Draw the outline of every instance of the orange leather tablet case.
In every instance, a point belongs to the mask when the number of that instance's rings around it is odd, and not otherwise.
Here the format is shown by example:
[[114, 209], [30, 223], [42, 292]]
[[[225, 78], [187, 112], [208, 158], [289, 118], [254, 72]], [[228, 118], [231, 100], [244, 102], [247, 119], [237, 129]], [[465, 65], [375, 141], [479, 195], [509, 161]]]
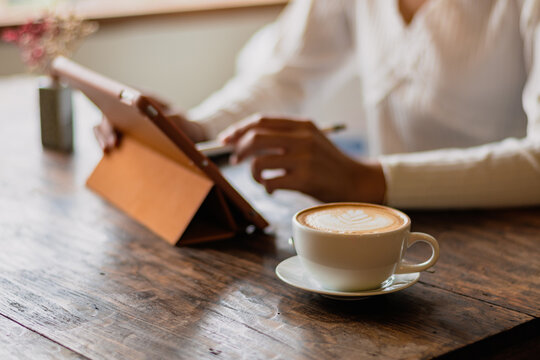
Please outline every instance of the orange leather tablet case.
[[250, 224], [262, 229], [269, 225], [227, 181], [213, 162], [197, 150], [194, 144], [175, 124], [166, 117], [156, 102], [138, 91], [90, 70], [63, 57], [57, 57], [52, 64], [52, 74], [72, 87], [81, 90], [103, 113], [108, 119], [123, 135], [119, 147], [109, 154], [105, 154], [87, 181], [87, 186], [99, 194], [172, 244], [182, 245], [228, 238], [243, 230]]

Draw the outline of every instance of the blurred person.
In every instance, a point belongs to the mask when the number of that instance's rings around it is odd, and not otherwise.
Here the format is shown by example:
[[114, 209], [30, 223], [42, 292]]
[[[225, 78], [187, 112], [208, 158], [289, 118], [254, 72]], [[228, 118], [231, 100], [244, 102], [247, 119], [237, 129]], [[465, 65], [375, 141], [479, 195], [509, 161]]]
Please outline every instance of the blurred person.
[[[193, 141], [200, 141], [218, 137], [225, 143], [236, 146], [230, 161], [239, 162], [250, 158], [253, 177], [271, 193], [277, 189], [297, 190], [323, 201], [356, 201], [380, 203], [402, 208], [456, 208], [540, 205], [540, 0], [297, 0], [291, 2], [277, 20], [254, 36], [239, 55], [237, 74], [219, 91], [185, 114], [177, 113], [171, 117]], [[367, 132], [369, 157], [354, 160], [338, 150], [310, 120], [301, 118], [306, 101], [317, 96], [334, 74], [353, 61], [353, 72], [361, 78], [363, 97], [359, 101], [363, 105]], [[109, 149], [116, 141], [110, 126], [105, 120], [95, 130], [102, 147]], [[262, 172], [267, 169], [284, 169], [283, 175], [266, 179]]]

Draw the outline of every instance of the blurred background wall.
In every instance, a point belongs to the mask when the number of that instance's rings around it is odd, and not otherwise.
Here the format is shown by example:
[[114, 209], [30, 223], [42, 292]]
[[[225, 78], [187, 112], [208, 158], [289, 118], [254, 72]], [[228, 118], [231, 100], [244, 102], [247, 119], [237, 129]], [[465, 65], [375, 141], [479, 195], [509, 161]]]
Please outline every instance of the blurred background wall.
[[[150, 90], [187, 109], [197, 104], [211, 93], [219, 89], [233, 74], [236, 55], [253, 33], [276, 18], [281, 10], [280, 6], [254, 8], [208, 11], [180, 14], [110, 21], [103, 22], [98, 32], [85, 39], [73, 59], [99, 72], [131, 85]], [[358, 81], [349, 79], [338, 91], [323, 102], [317, 102], [308, 111], [320, 125], [324, 125], [339, 122], [349, 123], [349, 133], [354, 132], [356, 137], [363, 132], [358, 120], [361, 116], [359, 104], [360, 94]], [[24, 72], [17, 49], [11, 44], [0, 43], [0, 76], [8, 76]]]

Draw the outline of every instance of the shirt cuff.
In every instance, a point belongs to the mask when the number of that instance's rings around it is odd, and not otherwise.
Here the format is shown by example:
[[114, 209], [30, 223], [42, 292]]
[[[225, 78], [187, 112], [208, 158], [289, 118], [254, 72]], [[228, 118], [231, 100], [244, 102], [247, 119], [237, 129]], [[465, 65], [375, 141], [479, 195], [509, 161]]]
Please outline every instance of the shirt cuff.
[[[412, 153], [410, 154], [400, 154], [381, 156], [379, 159], [384, 173], [386, 184], [385, 204], [392, 207], [412, 209], [457, 208], [470, 207], [470, 201], [474, 199], [474, 194], [468, 194], [467, 188], [464, 183], [466, 179], [463, 172], [468, 166], [460, 161], [452, 162], [445, 162], [438, 159], [435, 153]], [[474, 171], [470, 172], [467, 171], [468, 175], [474, 177]]]
[[533, 139], [510, 139], [466, 149], [443, 149], [416, 153], [385, 155], [378, 158], [382, 166], [387, 186], [386, 201], [389, 206], [401, 208], [431, 209], [438, 208], [467, 208], [536, 205], [540, 198], [540, 147], [538, 141]]

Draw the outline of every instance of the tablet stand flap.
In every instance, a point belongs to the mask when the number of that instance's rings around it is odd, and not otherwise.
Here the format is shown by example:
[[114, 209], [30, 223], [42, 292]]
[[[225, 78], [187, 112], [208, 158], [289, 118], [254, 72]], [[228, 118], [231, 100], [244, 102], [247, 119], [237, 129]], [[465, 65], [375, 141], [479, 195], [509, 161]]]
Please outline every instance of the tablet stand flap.
[[170, 243], [176, 244], [188, 227], [213, 188], [213, 182], [204, 175], [173, 161], [169, 158], [142, 144], [128, 136], [123, 136], [119, 148], [105, 155], [87, 180], [87, 186]]
[[191, 244], [230, 238], [234, 236], [238, 231], [238, 227], [226, 202], [221, 190], [214, 186], [211, 191], [195, 215], [177, 244], [181, 246]]

